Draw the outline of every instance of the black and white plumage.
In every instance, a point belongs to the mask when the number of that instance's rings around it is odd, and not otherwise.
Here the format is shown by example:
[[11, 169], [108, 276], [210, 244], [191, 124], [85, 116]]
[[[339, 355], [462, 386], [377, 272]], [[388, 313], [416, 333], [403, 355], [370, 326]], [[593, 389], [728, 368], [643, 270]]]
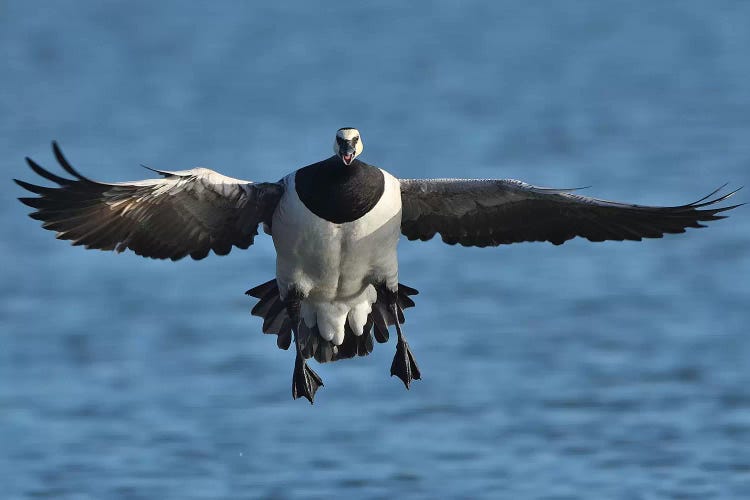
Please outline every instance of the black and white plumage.
[[61, 188], [48, 188], [16, 180], [20, 186], [40, 196], [36, 198], [20, 198], [23, 203], [38, 210], [29, 216], [43, 222], [42, 228], [56, 231], [58, 239], [72, 240], [73, 244], [96, 249], [122, 251], [129, 249], [145, 257], [177, 260], [189, 255], [195, 259], [203, 259], [212, 250], [219, 255], [227, 255], [233, 246], [245, 249], [253, 243], [259, 223], [270, 219], [274, 207], [283, 193], [283, 188], [277, 183], [254, 183], [227, 177], [205, 168], [171, 172], [156, 170], [164, 178], [130, 182], [104, 183], [91, 180], [78, 173], [67, 161], [57, 145], [53, 142], [53, 151], [59, 163], [74, 179], [62, 178], [44, 169], [28, 157], [27, 162], [35, 173], [57, 184]]
[[398, 282], [397, 244], [401, 233], [411, 240], [427, 240], [439, 233], [445, 243], [484, 247], [526, 241], [548, 241], [557, 245], [578, 236], [594, 241], [658, 238], [725, 217], [722, 213], [739, 205], [716, 207], [737, 191], [718, 196], [719, 189], [693, 203], [668, 208], [625, 204], [581, 196], [570, 190], [540, 188], [515, 180], [434, 179], [401, 179], [357, 159], [364, 147], [358, 130], [344, 127], [337, 132], [333, 157], [297, 170], [275, 183], [256, 183], [230, 178], [204, 168], [179, 171], [157, 171], [163, 178], [132, 182], [106, 183], [91, 180], [74, 170], [53, 142], [54, 155], [71, 178], [59, 177], [27, 158], [31, 170], [60, 187], [44, 187], [17, 180], [17, 184], [39, 196], [19, 199], [36, 210], [30, 216], [43, 222], [42, 228], [57, 231], [57, 237], [86, 247], [121, 252], [127, 249], [146, 257], [177, 260], [188, 255], [199, 260], [212, 251], [223, 256], [234, 246], [244, 249], [251, 245], [261, 223], [272, 236], [277, 253], [276, 278], [246, 292], [260, 300], [251, 312], [264, 318], [263, 332], [278, 334], [278, 347], [286, 349], [294, 342], [297, 354], [292, 387], [294, 398], [305, 396], [311, 403], [322, 379], [306, 365], [309, 357], [324, 362], [369, 354], [374, 342], [388, 341], [388, 327], [394, 324], [399, 338], [390, 374], [400, 377], [407, 386], [421, 375], [401, 329], [403, 310], [415, 304], [410, 297], [418, 292]]

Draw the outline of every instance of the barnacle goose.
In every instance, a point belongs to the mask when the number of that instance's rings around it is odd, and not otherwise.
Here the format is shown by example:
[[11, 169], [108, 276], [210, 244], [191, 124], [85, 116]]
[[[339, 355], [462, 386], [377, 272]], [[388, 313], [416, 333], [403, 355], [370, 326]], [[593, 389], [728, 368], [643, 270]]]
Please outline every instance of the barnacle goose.
[[382, 343], [389, 339], [389, 326], [395, 325], [398, 340], [391, 370], [408, 387], [422, 376], [401, 328], [404, 319], [403, 310], [415, 304], [410, 297], [418, 291], [398, 282], [397, 244], [402, 233], [410, 240], [429, 240], [438, 232], [445, 243], [484, 247], [527, 241], [549, 241], [557, 246], [577, 236], [593, 241], [659, 238], [666, 233], [683, 233], [687, 227], [706, 227], [700, 223], [725, 218], [719, 214], [740, 205], [715, 207], [737, 191], [717, 196], [720, 188], [694, 203], [668, 207], [625, 204], [582, 196], [569, 190], [542, 188], [514, 180], [468, 179], [400, 179], [358, 159], [364, 149], [360, 132], [353, 128], [343, 128], [336, 131], [333, 156], [290, 173], [278, 182], [258, 183], [227, 177], [205, 168], [176, 171], [155, 170], [163, 178], [111, 184], [92, 180], [76, 172], [53, 141], [54, 156], [71, 178], [60, 177], [27, 158], [31, 170], [60, 187], [44, 187], [17, 180], [18, 185], [39, 196], [19, 199], [36, 210], [29, 216], [43, 222], [42, 227], [57, 232], [57, 237], [85, 247], [120, 252], [129, 249], [145, 257], [177, 260], [189, 255], [196, 260], [206, 257], [211, 250], [223, 256], [234, 246], [244, 249], [252, 244], [260, 223], [272, 237], [277, 253], [276, 278], [246, 292], [259, 300], [251, 312], [264, 318], [262, 332], [277, 334], [277, 346], [287, 350], [294, 341], [296, 356], [292, 387], [293, 398], [306, 397], [311, 403], [323, 380], [305, 362], [312, 357], [322, 363], [371, 353], [374, 339]]

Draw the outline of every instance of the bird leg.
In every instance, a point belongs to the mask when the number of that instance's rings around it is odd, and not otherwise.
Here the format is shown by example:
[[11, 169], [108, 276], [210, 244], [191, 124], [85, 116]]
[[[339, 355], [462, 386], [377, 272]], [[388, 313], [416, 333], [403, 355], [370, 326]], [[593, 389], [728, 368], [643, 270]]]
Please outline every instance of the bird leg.
[[398, 337], [396, 351], [391, 368], [391, 376], [396, 375], [402, 380], [408, 390], [412, 381], [421, 379], [421, 374], [414, 357], [411, 351], [400, 326], [398, 305], [397, 301], [398, 295], [397, 291], [386, 290], [386, 295], [389, 309], [394, 318]]
[[292, 385], [292, 392], [293, 400], [303, 396], [312, 404], [313, 404], [315, 394], [319, 387], [324, 385], [320, 376], [309, 367], [301, 352], [301, 346], [298, 333], [301, 319], [300, 314], [302, 296], [297, 291], [290, 291], [285, 301], [287, 312], [292, 323], [292, 328], [296, 352], [296, 357]]

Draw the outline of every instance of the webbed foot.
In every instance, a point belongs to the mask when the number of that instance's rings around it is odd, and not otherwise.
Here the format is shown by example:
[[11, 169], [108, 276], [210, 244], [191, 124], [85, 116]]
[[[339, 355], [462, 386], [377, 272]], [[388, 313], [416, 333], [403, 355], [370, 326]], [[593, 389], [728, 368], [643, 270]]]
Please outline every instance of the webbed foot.
[[320, 386], [324, 385], [319, 375], [310, 368], [298, 350], [296, 357], [292, 387], [292, 395], [294, 399], [305, 397], [313, 405], [315, 394]]
[[408, 344], [399, 331], [399, 336], [396, 351], [391, 368], [391, 376], [395, 375], [401, 379], [405, 385], [408, 390], [412, 381], [421, 379], [421, 374], [413, 354], [410, 349]]

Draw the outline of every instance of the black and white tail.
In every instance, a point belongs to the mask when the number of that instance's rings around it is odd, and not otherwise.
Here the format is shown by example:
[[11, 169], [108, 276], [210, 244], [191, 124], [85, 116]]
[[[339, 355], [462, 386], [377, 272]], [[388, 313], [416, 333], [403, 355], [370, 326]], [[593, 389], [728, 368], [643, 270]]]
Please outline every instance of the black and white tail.
[[[377, 291], [377, 298], [367, 319], [362, 335], [355, 335], [346, 320], [344, 342], [339, 347], [321, 337], [317, 326], [310, 328], [301, 320], [299, 336], [304, 358], [313, 358], [322, 363], [359, 356], [367, 356], [373, 349], [373, 334], [378, 343], [388, 342], [389, 337], [388, 326], [395, 324], [396, 320], [387, 305], [385, 290], [380, 287]], [[280, 295], [277, 283], [274, 279], [246, 291], [246, 295], [259, 299], [250, 314], [264, 318], [262, 332], [277, 335], [277, 344], [280, 349], [288, 350], [292, 340], [292, 324]], [[397, 301], [399, 323], [403, 324], [405, 319], [402, 311], [415, 305], [410, 296], [418, 294], [418, 290], [399, 283]]]

